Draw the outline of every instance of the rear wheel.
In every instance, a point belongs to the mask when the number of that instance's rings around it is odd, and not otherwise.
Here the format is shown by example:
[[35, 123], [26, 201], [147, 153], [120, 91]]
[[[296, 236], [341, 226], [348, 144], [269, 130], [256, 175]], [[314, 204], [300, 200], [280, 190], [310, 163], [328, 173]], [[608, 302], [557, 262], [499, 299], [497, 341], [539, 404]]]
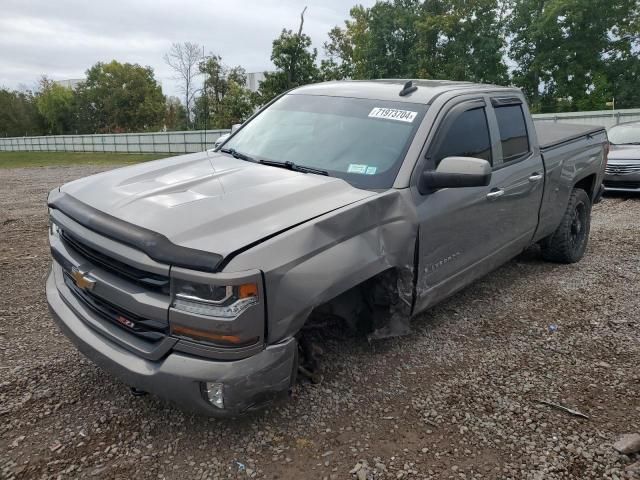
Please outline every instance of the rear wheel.
[[581, 189], [574, 189], [570, 196], [567, 208], [560, 224], [554, 233], [541, 242], [542, 254], [545, 260], [562, 263], [574, 263], [579, 261], [583, 256], [587, 246], [590, 228], [591, 206], [591, 201], [587, 193]]

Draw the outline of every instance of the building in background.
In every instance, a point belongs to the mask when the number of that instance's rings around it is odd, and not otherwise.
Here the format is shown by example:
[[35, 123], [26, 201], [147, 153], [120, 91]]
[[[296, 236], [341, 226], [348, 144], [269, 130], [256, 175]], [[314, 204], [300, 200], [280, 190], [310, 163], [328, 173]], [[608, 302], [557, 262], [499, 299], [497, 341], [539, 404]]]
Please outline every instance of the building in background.
[[264, 80], [265, 77], [264, 72], [254, 72], [250, 73], [247, 73], [247, 82], [246, 87], [253, 92], [258, 91], [260, 83]]
[[73, 79], [55, 80], [54, 83], [61, 86], [68, 88], [75, 89], [78, 85], [79, 83], [84, 81], [86, 79], [82, 78], [78, 78], [80, 79]]

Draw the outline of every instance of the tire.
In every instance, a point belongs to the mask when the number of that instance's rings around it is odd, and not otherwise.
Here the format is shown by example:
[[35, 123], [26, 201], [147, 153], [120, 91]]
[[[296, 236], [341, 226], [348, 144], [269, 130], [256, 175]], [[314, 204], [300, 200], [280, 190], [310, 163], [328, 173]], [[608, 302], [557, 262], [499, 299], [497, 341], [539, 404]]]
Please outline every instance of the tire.
[[588, 241], [591, 216], [591, 201], [588, 195], [584, 190], [576, 188], [571, 193], [567, 207], [560, 224], [554, 233], [541, 242], [542, 255], [545, 260], [555, 262], [568, 264], [580, 261], [584, 255]]

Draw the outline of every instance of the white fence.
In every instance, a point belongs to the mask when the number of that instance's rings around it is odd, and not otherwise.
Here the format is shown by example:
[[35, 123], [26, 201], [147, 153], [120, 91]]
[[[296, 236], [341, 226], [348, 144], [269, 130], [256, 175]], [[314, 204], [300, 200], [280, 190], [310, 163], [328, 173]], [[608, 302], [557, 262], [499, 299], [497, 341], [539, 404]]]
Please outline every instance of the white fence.
[[52, 136], [14, 137], [0, 138], [0, 151], [95, 152], [140, 153], [190, 153], [212, 148], [215, 142], [220, 136], [229, 132], [229, 130], [203, 130], [199, 131], [188, 131], [130, 134], [61, 135]]
[[[70, 135], [0, 138], [0, 151], [45, 151], [90, 152], [147, 153], [190, 153], [212, 148], [216, 139], [229, 130], [208, 130], [206, 131], [191, 131], [127, 134]], [[619, 123], [634, 121], [640, 121], [640, 109], [627, 109], [627, 110], [580, 112], [545, 114], [537, 114], [533, 116], [536, 121], [543, 121], [580, 124], [599, 125], [610, 127]]]
[[536, 121], [545, 121], [563, 123], [581, 124], [588, 125], [600, 125], [608, 128], [621, 123], [636, 121], [640, 121], [640, 109], [627, 109], [623, 110], [612, 110], [581, 112], [555, 113], [551, 114], [535, 114], [533, 116]]

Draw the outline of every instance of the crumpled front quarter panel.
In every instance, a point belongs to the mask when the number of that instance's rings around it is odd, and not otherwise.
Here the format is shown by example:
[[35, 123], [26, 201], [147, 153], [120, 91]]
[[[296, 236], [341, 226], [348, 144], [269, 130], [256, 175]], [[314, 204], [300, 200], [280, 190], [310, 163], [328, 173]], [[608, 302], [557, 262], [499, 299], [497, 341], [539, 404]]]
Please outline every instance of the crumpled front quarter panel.
[[265, 276], [265, 286], [268, 303], [268, 342], [272, 343], [295, 334], [302, 326], [313, 309], [366, 280], [386, 270], [396, 267], [400, 273], [399, 292], [402, 301], [411, 306], [413, 291], [413, 264], [417, 227], [415, 209], [410, 200], [408, 189], [393, 189], [357, 202], [317, 218], [258, 245], [233, 259], [224, 271], [246, 270], [251, 265], [261, 267]]

